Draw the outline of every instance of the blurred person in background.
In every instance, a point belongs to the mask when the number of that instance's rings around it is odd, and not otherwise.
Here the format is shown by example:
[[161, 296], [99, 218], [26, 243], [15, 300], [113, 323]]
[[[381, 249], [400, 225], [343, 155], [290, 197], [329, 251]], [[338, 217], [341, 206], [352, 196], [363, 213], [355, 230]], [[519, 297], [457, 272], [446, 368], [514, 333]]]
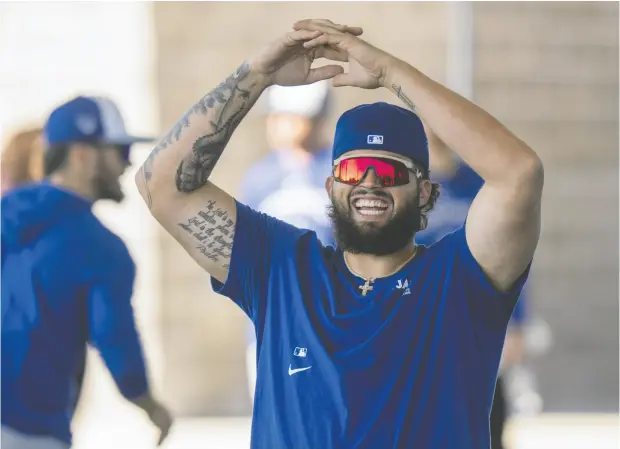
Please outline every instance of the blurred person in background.
[[[326, 244], [333, 244], [331, 224], [327, 215], [329, 200], [324, 187], [325, 179], [331, 174], [331, 146], [322, 140], [322, 128], [330, 106], [331, 88], [327, 80], [304, 86], [272, 86], [266, 93], [266, 136], [270, 153], [249, 169], [244, 178], [239, 196], [241, 201], [254, 209], [298, 227], [315, 231], [319, 239]], [[246, 360], [249, 394], [253, 402], [256, 378], [256, 338], [254, 325], [250, 322], [248, 326]]]
[[[241, 65], [229, 77], [195, 103], [155, 147], [134, 179], [151, 213], [212, 278], [213, 290], [233, 300], [253, 321], [257, 330], [258, 370], [251, 438], [251, 448], [315, 449], [401, 447], [479, 449], [490, 448], [489, 415], [507, 325], [527, 276], [539, 238], [543, 167], [536, 153], [485, 111], [419, 72], [416, 68], [357, 37], [364, 30], [321, 19], [296, 22], [293, 30], [270, 43]], [[265, 89], [272, 85], [304, 85], [331, 78], [334, 85], [369, 89], [386, 88], [406, 105], [408, 109], [383, 102], [361, 105], [343, 113], [337, 123], [332, 153], [333, 175], [325, 179], [337, 248], [325, 247], [314, 232], [292, 226], [242, 204], [209, 180], [233, 133]], [[429, 179], [428, 146], [422, 120], [485, 180], [461, 228], [430, 247], [414, 245], [413, 235], [426, 227], [426, 216], [437, 198], [438, 186]], [[318, 58], [349, 63], [347, 74], [340, 63], [311, 68]]]
[[[457, 156], [452, 150], [448, 148], [430, 128], [426, 127], [428, 139], [430, 171], [432, 180], [440, 185], [440, 198], [430, 215], [427, 228], [416, 234], [416, 243], [429, 246], [437, 242], [450, 233], [457, 231], [465, 222], [472, 202], [484, 184], [483, 179]], [[524, 359], [523, 325], [525, 317], [526, 288], [525, 285], [516, 304], [510, 321], [502, 354], [499, 375], [497, 379], [490, 418], [491, 449], [504, 449], [503, 440], [505, 423], [509, 413], [509, 405], [502, 373], [507, 369], [521, 364]]]
[[28, 183], [42, 180], [44, 176], [43, 171], [43, 145], [41, 137], [42, 130], [39, 128], [33, 128], [20, 131], [13, 135], [4, 149], [0, 157], [1, 176], [0, 181], [2, 194], [15, 187]]
[[[41, 128], [30, 128], [16, 133], [10, 140], [1, 155], [1, 164], [2, 176], [1, 180], [2, 194], [22, 185], [42, 181], [44, 177], [44, 147]], [[86, 348], [84, 348], [84, 363], [79, 366], [74, 385], [74, 399], [70, 409], [76, 412], [84, 383], [86, 364]]]
[[85, 348], [88, 341], [98, 349], [123, 396], [143, 410], [160, 431], [160, 443], [165, 438], [171, 425], [170, 413], [151, 395], [142, 347], [135, 325], [131, 300], [135, 275], [135, 265], [123, 241], [103, 225], [92, 212], [93, 204], [100, 200], [120, 201], [124, 198], [119, 179], [128, 166], [130, 145], [146, 140], [128, 136], [116, 104], [105, 98], [78, 97], [54, 109], [45, 126], [44, 181], [15, 188], [2, 197], [2, 248], [2, 449], [38, 448], [43, 449], [69, 448], [72, 440], [70, 424], [75, 398], [75, 376], [84, 364]]

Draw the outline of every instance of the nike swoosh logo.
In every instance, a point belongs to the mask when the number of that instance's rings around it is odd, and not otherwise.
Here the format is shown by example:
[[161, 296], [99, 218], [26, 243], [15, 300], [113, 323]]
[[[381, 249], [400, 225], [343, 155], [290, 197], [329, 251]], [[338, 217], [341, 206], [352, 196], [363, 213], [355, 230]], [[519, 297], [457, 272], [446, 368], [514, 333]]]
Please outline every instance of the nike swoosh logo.
[[290, 377], [291, 376], [299, 372], [305, 371], [310, 369], [312, 366], [301, 368], [296, 369], [292, 369], [292, 365], [289, 365], [288, 373]]

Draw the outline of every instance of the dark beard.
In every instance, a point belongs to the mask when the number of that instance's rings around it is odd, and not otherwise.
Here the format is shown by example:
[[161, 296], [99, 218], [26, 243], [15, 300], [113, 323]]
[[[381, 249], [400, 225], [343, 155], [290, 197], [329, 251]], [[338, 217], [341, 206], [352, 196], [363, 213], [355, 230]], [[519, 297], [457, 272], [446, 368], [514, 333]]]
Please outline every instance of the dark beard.
[[97, 176], [93, 180], [93, 184], [96, 200], [110, 200], [119, 203], [124, 199], [124, 194], [120, 185], [117, 177], [113, 175], [105, 165], [105, 164], [102, 158], [99, 162], [98, 172]]
[[415, 234], [420, 228], [421, 213], [418, 204], [418, 199], [414, 198], [405, 205], [405, 209], [389, 219], [384, 226], [378, 227], [371, 224], [365, 224], [361, 225], [355, 222], [350, 211], [335, 202], [332, 197], [331, 203], [328, 207], [328, 215], [334, 227], [336, 241], [339, 249], [353, 253], [379, 255], [388, 255], [400, 250], [412, 241]]
[[101, 179], [96, 179], [96, 191], [97, 199], [102, 200], [111, 200], [115, 202], [120, 203], [124, 198], [124, 194], [120, 188], [112, 183]]

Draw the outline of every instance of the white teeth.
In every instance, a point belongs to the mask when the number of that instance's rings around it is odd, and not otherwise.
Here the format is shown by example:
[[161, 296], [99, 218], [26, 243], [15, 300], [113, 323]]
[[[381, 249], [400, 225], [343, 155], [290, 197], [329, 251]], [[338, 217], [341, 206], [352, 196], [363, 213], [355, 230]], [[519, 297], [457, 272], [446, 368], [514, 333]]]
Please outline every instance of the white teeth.
[[359, 212], [361, 215], [365, 215], [372, 216], [379, 215], [385, 212], [384, 211], [383, 209], [378, 210], [376, 209], [360, 209]]
[[386, 208], [388, 207], [388, 203], [384, 201], [379, 200], [359, 199], [354, 202], [355, 206], [359, 208], [364, 207], [369, 207]]
[[374, 199], [361, 198], [354, 201], [354, 205], [360, 214], [366, 216], [377, 216], [385, 213], [389, 205], [386, 201]]

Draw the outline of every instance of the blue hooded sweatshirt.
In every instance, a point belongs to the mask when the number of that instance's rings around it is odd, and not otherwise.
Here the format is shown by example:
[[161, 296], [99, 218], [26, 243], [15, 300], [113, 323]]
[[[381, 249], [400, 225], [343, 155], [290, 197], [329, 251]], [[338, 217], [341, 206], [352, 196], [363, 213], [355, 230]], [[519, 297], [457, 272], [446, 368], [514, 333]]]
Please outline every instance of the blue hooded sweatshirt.
[[2, 339], [1, 343], [2, 425], [30, 435], [47, 435], [71, 444], [70, 422], [73, 412], [71, 408], [75, 374], [84, 362], [86, 342], [90, 343], [98, 349], [123, 396], [130, 399], [146, 393], [148, 388], [144, 358], [135, 326], [131, 303], [135, 266], [124, 243], [98, 220], [92, 212], [92, 203], [78, 196], [45, 183], [24, 186], [8, 193], [1, 202], [2, 283]]

